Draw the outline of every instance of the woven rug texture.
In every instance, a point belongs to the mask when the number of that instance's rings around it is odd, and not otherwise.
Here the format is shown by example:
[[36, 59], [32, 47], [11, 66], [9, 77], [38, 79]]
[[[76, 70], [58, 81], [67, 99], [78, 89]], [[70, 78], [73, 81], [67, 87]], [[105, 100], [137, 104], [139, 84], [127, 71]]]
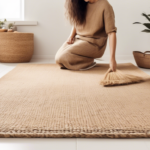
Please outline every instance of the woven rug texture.
[[[150, 80], [140, 83], [127, 85], [108, 87], [104, 87], [99, 84], [103, 76], [110, 66], [107, 64], [98, 64], [92, 69], [84, 71], [71, 71], [73, 70], [60, 69], [58, 65], [54, 64], [19, 64], [14, 69], [0, 79], [0, 137], [11, 137], [32, 138], [57, 137], [59, 138], [64, 137], [68, 138], [72, 137], [97, 138], [145, 138], [150, 137]], [[150, 78], [150, 76], [145, 73], [131, 63], [127, 63], [123, 64], [118, 64], [118, 69], [125, 73], [128, 73], [146, 78]]]

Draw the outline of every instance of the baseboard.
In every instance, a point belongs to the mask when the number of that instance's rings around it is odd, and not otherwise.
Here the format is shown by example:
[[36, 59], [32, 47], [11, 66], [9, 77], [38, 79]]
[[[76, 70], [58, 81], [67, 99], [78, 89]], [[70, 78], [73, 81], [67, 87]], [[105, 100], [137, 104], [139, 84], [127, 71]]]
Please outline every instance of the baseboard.
[[[55, 55], [33, 55], [32, 59], [54, 59], [55, 57]], [[134, 59], [133, 55], [116, 55], [116, 59], [119, 60], [133, 60]], [[110, 59], [110, 55], [105, 55], [101, 58], [97, 58], [97, 60], [109, 60]]]
[[[116, 60], [134, 60], [134, 59], [133, 55], [116, 55]], [[110, 60], [110, 55], [104, 55], [103, 57], [99, 58], [96, 59], [98, 60]]]
[[54, 59], [55, 57], [55, 55], [33, 55], [32, 59]]

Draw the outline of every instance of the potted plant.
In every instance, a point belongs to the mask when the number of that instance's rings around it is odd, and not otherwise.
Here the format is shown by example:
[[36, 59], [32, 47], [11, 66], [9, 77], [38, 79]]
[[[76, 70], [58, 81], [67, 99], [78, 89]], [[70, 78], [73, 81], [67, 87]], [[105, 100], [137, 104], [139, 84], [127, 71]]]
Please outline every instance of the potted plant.
[[5, 28], [5, 24], [7, 21], [5, 18], [4, 21], [0, 21], [0, 32], [6, 32], [8, 30], [6, 29]]
[[[146, 51], [143, 53], [139, 51], [133, 51], [133, 53], [136, 63], [139, 67], [144, 68], [150, 69], [150, 51]], [[135, 22], [132, 24], [140, 24], [144, 25], [147, 29], [142, 30], [142, 32], [150, 33], [150, 18], [150, 14], [148, 14], [142, 13], [142, 17], [143, 15], [149, 22], [149, 23], [145, 23]]]
[[[132, 24], [142, 24], [148, 28], [143, 30], [141, 31], [143, 32], [150, 33], [150, 23], [146, 23], [135, 22]], [[150, 14], [148, 14], [142, 13], [142, 17], [143, 16], [150, 22]]]
[[13, 30], [14, 24], [12, 23], [11, 22], [8, 26], [8, 32], [13, 32]]

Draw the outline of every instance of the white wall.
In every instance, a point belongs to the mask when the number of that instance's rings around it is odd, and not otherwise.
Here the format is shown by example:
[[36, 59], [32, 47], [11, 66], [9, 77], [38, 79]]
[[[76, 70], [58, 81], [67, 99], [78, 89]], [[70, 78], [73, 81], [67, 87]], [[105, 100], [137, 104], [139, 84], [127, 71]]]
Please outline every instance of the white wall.
[[[70, 33], [71, 27], [65, 19], [64, 14], [64, 4], [65, 0], [25, 0], [25, 20], [30, 21], [38, 21], [38, 26], [18, 26], [18, 31], [25, 32], [30, 32], [34, 33], [35, 37], [35, 48], [34, 57], [53, 57], [56, 53], [59, 48], [68, 37]], [[149, 22], [145, 18], [141, 16], [141, 12], [150, 13], [150, 0], [108, 0], [114, 8], [116, 19], [116, 27], [118, 28], [117, 35], [117, 57], [121, 57], [120, 58], [128, 56], [132, 56], [132, 51], [135, 50], [142, 50], [140, 51], [150, 50], [150, 34], [141, 32], [145, 27], [141, 25], [133, 25], [132, 23], [136, 21], [145, 22]], [[109, 56], [109, 46], [108, 44], [104, 57]]]

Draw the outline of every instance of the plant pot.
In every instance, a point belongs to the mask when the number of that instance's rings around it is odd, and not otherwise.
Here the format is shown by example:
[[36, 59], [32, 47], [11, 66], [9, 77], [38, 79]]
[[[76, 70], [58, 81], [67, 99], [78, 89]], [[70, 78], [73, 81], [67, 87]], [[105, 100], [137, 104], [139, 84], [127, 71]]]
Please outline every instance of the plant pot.
[[7, 32], [13, 32], [13, 29], [8, 29]]
[[150, 69], [150, 51], [147, 51], [143, 53], [144, 52], [137, 51], [133, 51], [133, 53], [137, 66], [143, 68]]

